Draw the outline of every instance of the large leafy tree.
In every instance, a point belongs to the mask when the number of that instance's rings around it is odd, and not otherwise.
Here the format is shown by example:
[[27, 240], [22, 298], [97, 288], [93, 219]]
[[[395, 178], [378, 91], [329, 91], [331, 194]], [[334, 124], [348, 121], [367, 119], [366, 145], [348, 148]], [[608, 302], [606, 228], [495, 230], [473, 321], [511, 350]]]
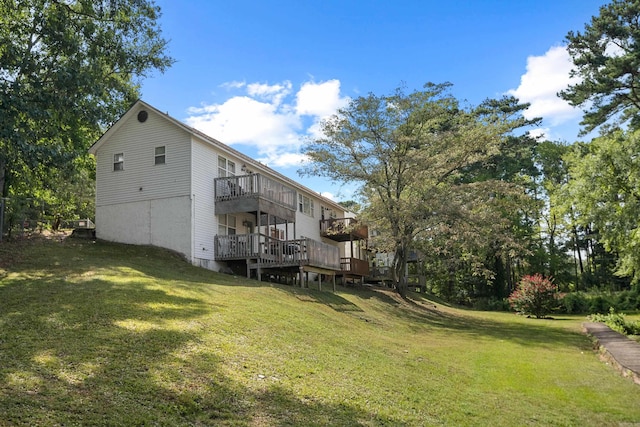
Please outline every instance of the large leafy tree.
[[154, 70], [164, 71], [173, 61], [166, 53], [167, 42], [162, 38], [158, 24], [159, 8], [150, 0], [0, 0], [0, 190], [4, 197], [28, 180], [31, 187], [45, 183], [48, 170], [58, 175], [72, 173], [79, 163], [74, 160], [83, 154], [105, 126], [113, 122], [139, 95], [139, 80]]
[[607, 251], [617, 255], [616, 271], [618, 275], [632, 278], [637, 283], [640, 278], [640, 198], [640, 130], [626, 132], [618, 131], [596, 139], [586, 145], [577, 145], [567, 158], [571, 178], [564, 188], [564, 196], [573, 202], [574, 215], [584, 228], [589, 227]]
[[640, 124], [640, 31], [640, 0], [614, 0], [609, 4], [601, 7], [599, 15], [592, 18], [591, 23], [586, 25], [583, 32], [569, 32], [566, 38], [568, 42], [568, 50], [575, 67], [570, 74], [580, 81], [561, 92], [560, 96], [572, 105], [586, 108], [582, 123], [585, 134], [610, 121], [612, 125], [628, 122], [636, 129]]
[[305, 150], [311, 161], [303, 171], [307, 174], [325, 176], [337, 181], [360, 183], [366, 206], [366, 214], [380, 235], [377, 248], [394, 254], [393, 266], [394, 278], [398, 291], [402, 294], [406, 292], [405, 271], [409, 254], [426, 233], [431, 232], [445, 212], [456, 213], [453, 205], [462, 203], [469, 198], [462, 188], [488, 195], [488, 189], [475, 183], [464, 183], [459, 179], [467, 167], [481, 163], [498, 153], [508, 133], [525, 123], [518, 114], [517, 101], [512, 98], [486, 102], [477, 108], [463, 107], [448, 91], [450, 84], [428, 84], [422, 90], [409, 93], [400, 88], [390, 95], [382, 96], [371, 94], [351, 100], [350, 105], [322, 123], [323, 136], [309, 143]]

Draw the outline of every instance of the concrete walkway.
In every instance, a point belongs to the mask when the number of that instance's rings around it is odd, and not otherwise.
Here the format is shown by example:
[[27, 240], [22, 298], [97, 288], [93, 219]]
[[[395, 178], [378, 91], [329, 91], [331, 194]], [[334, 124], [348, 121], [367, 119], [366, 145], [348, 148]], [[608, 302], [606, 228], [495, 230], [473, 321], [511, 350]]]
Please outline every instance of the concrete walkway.
[[622, 372], [623, 376], [628, 376], [632, 378], [636, 384], [640, 384], [640, 343], [630, 339], [624, 335], [612, 330], [605, 323], [596, 322], [583, 323], [584, 331], [595, 339], [597, 348], [598, 348], [603, 359], [611, 363]]

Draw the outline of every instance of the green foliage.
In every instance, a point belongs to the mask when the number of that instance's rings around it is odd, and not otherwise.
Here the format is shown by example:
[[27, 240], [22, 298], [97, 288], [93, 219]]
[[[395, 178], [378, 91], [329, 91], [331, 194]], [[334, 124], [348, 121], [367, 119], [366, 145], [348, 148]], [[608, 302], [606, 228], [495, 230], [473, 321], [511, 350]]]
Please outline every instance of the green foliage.
[[509, 303], [514, 310], [521, 314], [528, 315], [532, 315], [538, 318], [543, 318], [557, 307], [558, 295], [557, 286], [553, 284], [551, 280], [544, 278], [540, 273], [535, 275], [525, 276], [521, 278], [517, 288], [508, 298]]
[[465, 224], [465, 219], [494, 217], [486, 208], [491, 194], [513, 191], [501, 182], [467, 182], [461, 178], [473, 167], [484, 164], [499, 153], [511, 131], [529, 123], [519, 115], [525, 107], [512, 98], [489, 100], [474, 108], [464, 108], [449, 92], [450, 84], [429, 84], [421, 90], [406, 94], [402, 88], [387, 96], [370, 95], [353, 99], [348, 106], [322, 124], [323, 137], [309, 143], [304, 149], [312, 161], [301, 172], [311, 175], [325, 176], [337, 181], [358, 183], [366, 204], [363, 215], [380, 235], [372, 242], [377, 250], [394, 254], [393, 269], [396, 285], [401, 293], [407, 292], [404, 274], [408, 256], [419, 242], [434, 241], [433, 234], [445, 229], [438, 241], [444, 241], [444, 234], [450, 232], [453, 224]]
[[599, 15], [592, 18], [591, 23], [585, 26], [584, 32], [569, 32], [567, 36], [568, 50], [575, 67], [570, 74], [579, 78], [580, 82], [570, 86], [567, 90], [561, 92], [560, 96], [575, 106], [587, 107], [582, 123], [585, 134], [613, 119], [615, 125], [629, 121], [632, 128], [637, 130], [640, 125], [640, 75], [637, 70], [640, 59], [640, 27], [638, 23], [640, 16], [640, 3], [636, 0], [614, 0], [610, 3], [601, 7]]
[[618, 131], [607, 136], [594, 139], [591, 143], [576, 145], [574, 149], [567, 157], [571, 179], [563, 189], [564, 196], [573, 203], [572, 210], [582, 225], [596, 231], [598, 240], [606, 251], [617, 255], [616, 273], [620, 276], [631, 277], [636, 283], [640, 278], [640, 230], [637, 226], [640, 222], [640, 140], [640, 131], [630, 132]]
[[569, 314], [586, 314], [605, 313], [612, 309], [618, 311], [636, 311], [640, 310], [640, 293], [637, 289], [614, 292], [602, 291], [578, 292], [571, 292], [563, 294], [560, 299], [559, 311]]
[[618, 312], [612, 307], [606, 315], [598, 313], [589, 316], [590, 320], [594, 322], [600, 322], [604, 323], [612, 329], [626, 335], [640, 335], [640, 321], [631, 321], [626, 318], [625, 314]]
[[590, 309], [589, 300], [588, 296], [584, 293], [580, 292], [570, 292], [562, 295], [559, 301], [560, 303], [560, 311], [569, 314], [582, 314], [591, 313]]
[[161, 38], [157, 22], [160, 10], [149, 0], [95, 1], [91, 0], [3, 0], [0, 4], [0, 103], [0, 195], [20, 195], [19, 187], [40, 188], [52, 177], [48, 174], [71, 173], [68, 169], [100, 135], [105, 126], [115, 121], [139, 95], [139, 80], [153, 70], [165, 70], [173, 61], [166, 54], [166, 41]]

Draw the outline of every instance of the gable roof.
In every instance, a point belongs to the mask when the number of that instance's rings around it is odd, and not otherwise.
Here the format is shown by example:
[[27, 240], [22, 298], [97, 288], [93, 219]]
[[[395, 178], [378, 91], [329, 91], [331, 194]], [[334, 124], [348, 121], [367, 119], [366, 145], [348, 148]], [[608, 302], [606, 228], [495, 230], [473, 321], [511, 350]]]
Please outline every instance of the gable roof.
[[226, 153], [239, 158], [249, 166], [265, 174], [275, 176], [289, 185], [306, 193], [311, 193], [320, 198], [323, 202], [336, 208], [347, 212], [349, 211], [334, 201], [323, 196], [319, 193], [306, 187], [233, 148], [219, 141], [196, 129], [185, 124], [141, 100], [137, 100], [122, 117], [113, 124], [88, 150], [89, 153], [95, 155], [100, 147], [106, 143], [130, 117], [136, 114], [140, 109], [147, 109], [151, 111], [200, 140], [211, 145], [220, 150]]

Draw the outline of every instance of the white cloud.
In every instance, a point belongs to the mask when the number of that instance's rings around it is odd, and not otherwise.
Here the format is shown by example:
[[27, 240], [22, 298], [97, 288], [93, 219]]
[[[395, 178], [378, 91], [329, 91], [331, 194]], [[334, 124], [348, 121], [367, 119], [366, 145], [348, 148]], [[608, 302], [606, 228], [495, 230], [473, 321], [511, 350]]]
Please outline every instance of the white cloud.
[[542, 140], [547, 139], [547, 140], [551, 139], [550, 134], [551, 136], [551, 130], [547, 127], [543, 128], [539, 128], [533, 129], [528, 132], [530, 137]]
[[273, 167], [278, 167], [301, 166], [309, 161], [309, 157], [304, 154], [300, 153], [293, 152], [283, 153], [279, 153], [276, 151], [265, 153], [266, 157], [255, 159], [263, 163], [269, 165]]
[[274, 105], [279, 105], [286, 96], [290, 94], [292, 87], [291, 82], [286, 81], [281, 84], [269, 85], [268, 84], [254, 83], [247, 85], [247, 91], [248, 95], [272, 101]]
[[308, 159], [299, 152], [303, 139], [308, 136], [315, 137], [319, 135], [319, 122], [348, 103], [348, 98], [340, 95], [340, 83], [337, 79], [324, 82], [305, 82], [294, 95], [292, 82], [286, 81], [277, 84], [234, 82], [226, 83], [220, 86], [232, 89], [241, 89], [247, 94], [232, 97], [219, 104], [206, 104], [188, 109], [189, 117], [185, 120], [187, 124], [229, 145], [243, 144], [256, 149], [260, 161], [269, 165], [278, 167], [299, 166]]
[[246, 82], [242, 81], [233, 81], [229, 82], [226, 82], [220, 85], [220, 87], [228, 89], [228, 90], [233, 89], [238, 89], [243, 87], [246, 86]]
[[336, 200], [334, 194], [330, 193], [332, 192], [325, 192], [327, 191], [319, 193], [322, 194], [320, 195], [331, 200]]
[[188, 111], [192, 115], [186, 119], [187, 124], [229, 145], [238, 144], [254, 145], [262, 152], [272, 147], [296, 145], [298, 139], [295, 133], [302, 127], [299, 118], [293, 114], [279, 111], [276, 104], [272, 102], [264, 102], [245, 96], [237, 96], [229, 99], [222, 104], [207, 105], [201, 108], [193, 108]]
[[553, 126], [569, 121], [581, 115], [581, 110], [572, 106], [557, 96], [557, 93], [566, 88], [571, 84], [575, 84], [578, 80], [570, 78], [569, 74], [573, 64], [566, 48], [562, 46], [551, 47], [543, 56], [531, 56], [527, 58], [526, 74], [522, 75], [519, 88], [509, 90], [508, 94], [518, 97], [520, 101], [530, 103], [530, 108], [523, 114], [527, 118], [543, 117]]
[[323, 118], [327, 117], [335, 113], [338, 109], [346, 106], [348, 102], [348, 98], [340, 97], [340, 81], [336, 79], [321, 83], [307, 82], [302, 85], [296, 96], [296, 112], [300, 115], [308, 115]]

